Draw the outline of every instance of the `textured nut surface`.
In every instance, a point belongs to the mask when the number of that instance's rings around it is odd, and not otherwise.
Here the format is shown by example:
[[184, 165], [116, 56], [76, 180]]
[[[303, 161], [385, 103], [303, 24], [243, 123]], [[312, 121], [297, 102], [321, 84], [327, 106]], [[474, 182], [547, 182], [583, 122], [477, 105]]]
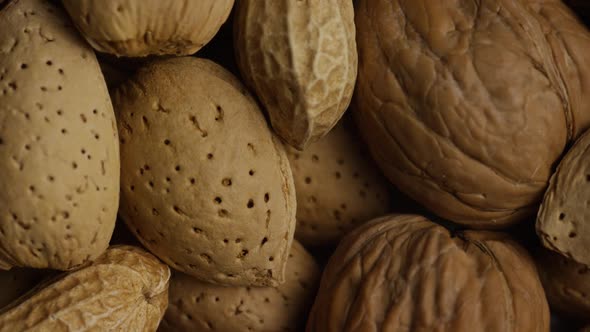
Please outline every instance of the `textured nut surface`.
[[507, 331], [549, 331], [549, 312], [547, 302], [533, 262], [524, 249], [501, 233], [481, 232], [467, 232], [454, 237], [444, 228], [417, 215], [395, 215], [379, 218], [361, 226], [345, 237], [331, 258], [323, 274], [318, 294], [307, 327], [307, 332], [318, 331]]
[[46, 0], [20, 0], [10, 2], [0, 13], [0, 172], [2, 176], [0, 195], [0, 267], [27, 266], [39, 268], [68, 269], [95, 258], [106, 249], [114, 227], [119, 198], [119, 153], [116, 123], [109, 95], [93, 51], [70, 25], [66, 14]]
[[585, 265], [590, 265], [590, 247], [587, 243], [590, 239], [590, 226], [587, 221], [590, 217], [590, 211], [588, 207], [588, 197], [590, 197], [590, 130], [580, 138], [566, 155], [560, 163], [555, 174], [553, 175], [537, 216], [536, 230], [544, 246]]
[[184, 274], [177, 273], [172, 277], [170, 285], [170, 306], [161, 325], [161, 331], [205, 331], [209, 330], [238, 332], [243, 331], [266, 331], [270, 332], [287, 331], [301, 331], [306, 320], [306, 315], [313, 301], [320, 275], [320, 271], [312, 256], [297, 242], [293, 242], [290, 253], [286, 271], [286, 281], [277, 288], [267, 287], [225, 287], [204, 283]]
[[288, 148], [287, 152], [293, 173], [297, 197], [297, 224], [295, 237], [305, 245], [320, 246], [337, 243], [343, 235], [359, 224], [385, 214], [389, 211], [390, 197], [388, 182], [382, 175], [366, 152], [366, 148], [358, 137], [354, 127], [343, 120], [320, 141], [310, 144], [302, 153], [293, 148]]
[[311, 0], [303, 1], [281, 0], [241, 0], [236, 3], [235, 34], [235, 48], [238, 65], [246, 82], [257, 94], [269, 115], [274, 130], [289, 144], [299, 149], [322, 137], [335, 125], [349, 105], [357, 73], [357, 55], [356, 50], [353, 6], [351, 0]]
[[186, 55], [194, 53], [210, 41], [228, 16], [233, 6], [234, 0], [178, 0], [172, 1], [150, 0], [63, 0], [63, 3], [73, 20], [87, 40], [96, 50], [121, 56], [137, 56], [173, 54], [178, 55]]
[[138, 248], [129, 246], [120, 246], [110, 248], [96, 260], [80, 269], [63, 275], [39, 288], [39, 290], [13, 304], [0, 314], [0, 331], [50, 331], [54, 332], [69, 331], [155, 331], [166, 310], [168, 302], [168, 286], [170, 275], [170, 269], [150, 254]]
[[564, 314], [582, 319], [587, 319], [590, 315], [590, 269], [584, 265], [575, 262], [561, 255], [549, 250], [539, 250], [535, 258], [540, 276], [547, 298], [552, 309]]
[[523, 0], [444, 1], [358, 0], [355, 13], [359, 54], [359, 73], [355, 101], [357, 120], [374, 157], [388, 178], [401, 190], [440, 216], [472, 227], [499, 228], [523, 219], [533, 214], [550, 177], [553, 164], [557, 161], [569, 139], [578, 136], [589, 124], [590, 93], [585, 92], [590, 84], [590, 34], [560, 1]]
[[288, 251], [294, 235], [296, 206], [293, 179], [284, 148], [278, 140], [274, 138], [254, 100], [231, 74], [211, 61], [193, 58], [179, 58], [151, 63], [119, 89], [114, 98], [120, 124], [122, 167], [122, 197], [120, 214], [145, 246], [172, 267], [208, 282], [238, 285], [276, 285], [283, 280]]
[[13, 268], [7, 271], [0, 270], [0, 309], [12, 302], [33, 288], [36, 284], [40, 282], [45, 275], [49, 274], [49, 272], [42, 270], [19, 268]]

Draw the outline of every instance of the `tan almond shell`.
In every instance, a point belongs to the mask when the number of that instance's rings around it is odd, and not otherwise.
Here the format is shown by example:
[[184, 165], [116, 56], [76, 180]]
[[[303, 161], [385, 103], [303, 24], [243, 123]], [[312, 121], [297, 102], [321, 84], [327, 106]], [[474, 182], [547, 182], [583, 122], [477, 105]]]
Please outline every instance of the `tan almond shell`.
[[539, 250], [535, 258], [543, 286], [549, 303], [552, 309], [562, 314], [584, 320], [590, 316], [590, 269], [583, 265], [575, 262], [559, 254], [549, 250]]
[[88, 331], [155, 331], [165, 313], [168, 303], [168, 289], [170, 274], [169, 268], [150, 254], [136, 247], [126, 246], [110, 247], [105, 253], [93, 262], [77, 270], [62, 275], [20, 299], [0, 314], [0, 332], [26, 331], [44, 331], [59, 332]]
[[10, 2], [0, 13], [0, 173], [3, 179], [0, 194], [0, 268], [19, 266], [66, 270], [93, 259], [106, 250], [114, 228], [119, 199], [119, 148], [115, 117], [106, 85], [93, 51], [71, 25], [65, 13], [46, 0], [19, 0]]
[[284, 281], [284, 271], [295, 228], [296, 201], [291, 170], [282, 144], [274, 138], [254, 100], [234, 76], [211, 61], [186, 57], [150, 63], [118, 90], [114, 98], [119, 120], [122, 161], [122, 195], [120, 215], [144, 245], [172, 267], [207, 282], [235, 285], [275, 286]]
[[590, 83], [590, 33], [561, 1], [516, 1], [510, 0], [446, 1], [358, 0], [355, 5], [355, 17], [359, 55], [359, 72], [355, 94], [355, 115], [373, 156], [388, 178], [402, 191], [441, 217], [475, 228], [503, 228], [527, 218], [535, 213], [553, 169], [569, 141], [588, 128], [590, 117], [590, 95], [586, 92]]
[[549, 330], [549, 308], [533, 260], [521, 246], [502, 233], [482, 232], [468, 232], [452, 236], [448, 230], [420, 216], [414, 215], [391, 215], [376, 219], [356, 229], [342, 240], [323, 273], [319, 291], [307, 324], [307, 332], [374, 331], [495, 331], [516, 332]]
[[590, 226], [587, 222], [590, 218], [590, 212], [588, 208], [588, 200], [590, 193], [588, 182], [590, 182], [590, 130], [578, 140], [561, 161], [555, 173], [552, 177], [539, 210], [536, 223], [536, 230], [544, 246], [572, 259], [577, 262], [586, 265], [590, 265], [590, 247], [588, 243], [590, 236]]
[[286, 279], [284, 283], [276, 288], [268, 287], [225, 287], [204, 283], [184, 274], [177, 273], [173, 275], [170, 285], [170, 305], [159, 331], [181, 332], [214, 330], [235, 332], [262, 331], [274, 332], [279, 331], [300, 331], [305, 327], [306, 316], [313, 301], [320, 275], [320, 270], [313, 258], [298, 242], [294, 241], [290, 253], [286, 271]]
[[212, 39], [229, 15], [235, 0], [176, 0], [172, 1], [150, 0], [63, 0], [63, 3], [73, 20], [87, 40], [96, 50], [120, 56], [137, 57], [151, 55], [188, 55], [196, 52]]
[[366, 151], [366, 147], [361, 141], [353, 127], [343, 119], [322, 139], [309, 145], [303, 152], [287, 147], [287, 154], [292, 168], [297, 196], [297, 224], [295, 238], [306, 246], [322, 246], [336, 244], [342, 236], [361, 223], [383, 215], [390, 211], [391, 198], [387, 182]]
[[317, 140], [326, 134], [335, 125], [347, 108], [351, 99], [357, 72], [357, 58], [353, 6], [351, 0], [313, 0], [303, 1], [281, 0], [241, 0], [236, 2], [236, 14], [234, 26], [234, 42], [238, 66], [246, 82], [256, 93], [269, 115], [273, 127], [280, 137], [289, 144], [301, 150], [309, 143]]
[[0, 270], [0, 310], [4, 307], [20, 297], [36, 286], [46, 275], [50, 275], [52, 273], [45, 270], [32, 269], [28, 268], [13, 268], [7, 271]]

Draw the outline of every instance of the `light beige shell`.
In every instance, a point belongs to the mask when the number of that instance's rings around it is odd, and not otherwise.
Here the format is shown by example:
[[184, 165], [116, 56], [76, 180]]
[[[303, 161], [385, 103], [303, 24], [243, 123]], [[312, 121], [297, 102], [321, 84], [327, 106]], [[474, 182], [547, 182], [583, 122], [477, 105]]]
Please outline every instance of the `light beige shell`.
[[233, 6], [234, 0], [176, 0], [172, 1], [152, 0], [63, 0], [63, 3], [73, 20], [87, 40], [96, 50], [121, 56], [137, 56], [173, 54], [178, 55], [186, 55], [195, 53], [212, 39], [229, 15]]
[[587, 131], [574, 145], [559, 164], [556, 172], [551, 179], [537, 217], [536, 230], [544, 246], [585, 265], [590, 265], [590, 248], [588, 244], [590, 240], [590, 209], [588, 209], [588, 203], [590, 196], [590, 131]]
[[535, 257], [538, 269], [547, 298], [552, 309], [560, 313], [583, 320], [590, 317], [590, 269], [583, 265], [575, 262], [561, 255], [549, 250], [539, 250]]
[[388, 188], [388, 183], [367, 153], [366, 148], [351, 125], [342, 121], [320, 141], [310, 144], [302, 153], [291, 147], [286, 150], [292, 168], [297, 196], [297, 224], [295, 237], [305, 245], [318, 246], [335, 244], [342, 236], [360, 223], [385, 214], [390, 210], [390, 194]]
[[225, 287], [204, 283], [184, 274], [178, 273], [173, 275], [170, 285], [170, 306], [161, 325], [161, 331], [179, 332], [202, 331], [210, 330], [239, 332], [258, 331], [274, 332], [279, 331], [301, 331], [305, 324], [307, 313], [313, 301], [320, 275], [320, 271], [312, 256], [298, 242], [293, 242], [286, 271], [286, 282], [277, 288], [267, 287]]
[[307, 0], [303, 1], [283, 0], [239, 0], [236, 5], [236, 15], [234, 28], [235, 48], [238, 65], [248, 85], [255, 91], [269, 115], [274, 130], [289, 144], [301, 150], [309, 143], [317, 140], [326, 134], [335, 125], [347, 108], [351, 99], [357, 72], [357, 58], [352, 0]]
[[114, 228], [119, 198], [119, 153], [116, 123], [109, 95], [93, 51], [71, 26], [65, 13], [46, 0], [20, 0], [10, 2], [0, 13], [0, 173], [2, 177], [0, 188], [0, 267], [25, 266], [38, 268], [69, 269], [99, 256], [107, 247]]
[[135, 247], [128, 246], [110, 247], [99, 259], [78, 270], [65, 274], [33, 291], [0, 313], [0, 332], [29, 331], [72, 332], [77, 331], [143, 331], [147, 332], [156, 330], [166, 310], [168, 303], [168, 287], [170, 275], [170, 269], [147, 252]]
[[505, 234], [492, 232], [471, 232], [459, 233], [454, 236], [446, 229], [420, 216], [414, 215], [392, 215], [376, 219], [357, 228], [343, 239], [324, 270], [318, 294], [308, 321], [307, 332], [367, 331], [378, 332], [410, 331], [415, 332], [497, 331], [512, 332], [549, 331], [549, 308], [533, 260], [523, 248]]
[[120, 214], [145, 246], [172, 267], [205, 281], [234, 285], [276, 285], [284, 281], [284, 271], [294, 232], [296, 203], [292, 175], [283, 146], [274, 138], [254, 100], [231, 74], [211, 61], [188, 57], [155, 62], [142, 69], [118, 90], [114, 99], [119, 118], [122, 161], [122, 197]]
[[48, 271], [28, 268], [13, 268], [7, 271], [0, 270], [0, 309], [9, 304], [32, 289], [41, 281], [43, 277], [50, 274]]

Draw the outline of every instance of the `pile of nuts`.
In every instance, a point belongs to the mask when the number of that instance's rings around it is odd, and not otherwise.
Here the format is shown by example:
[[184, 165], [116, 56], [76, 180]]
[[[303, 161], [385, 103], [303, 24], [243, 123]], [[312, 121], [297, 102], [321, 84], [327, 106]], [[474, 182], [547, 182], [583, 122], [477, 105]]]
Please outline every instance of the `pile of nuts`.
[[6, 331], [503, 331], [582, 330], [590, 321], [590, 209], [590, 31], [583, 21], [590, 19], [590, 7], [586, 1], [534, 0], [415, 0], [93, 0], [0, 0], [0, 329]]

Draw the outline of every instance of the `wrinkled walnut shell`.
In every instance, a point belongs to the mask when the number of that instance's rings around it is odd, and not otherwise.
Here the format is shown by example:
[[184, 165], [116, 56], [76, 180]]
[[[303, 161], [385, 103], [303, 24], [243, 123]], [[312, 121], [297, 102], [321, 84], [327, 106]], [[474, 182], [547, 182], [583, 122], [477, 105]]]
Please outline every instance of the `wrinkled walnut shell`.
[[590, 96], [586, 88], [590, 83], [590, 33], [561, 1], [468, 0], [444, 1], [358, 0], [355, 5], [359, 67], [355, 98], [357, 120], [374, 157], [388, 178], [401, 190], [440, 216], [471, 227], [484, 228], [501, 228], [522, 220], [534, 213], [552, 172], [552, 166], [560, 157], [568, 141], [578, 136], [590, 124]]
[[393, 215], [376, 219], [358, 228], [343, 239], [325, 269], [318, 294], [307, 327], [307, 332], [369, 331], [547, 331], [549, 327], [549, 314], [548, 305], [534, 263], [525, 250], [504, 234], [488, 232], [466, 232], [454, 237], [444, 228], [418, 215]]

